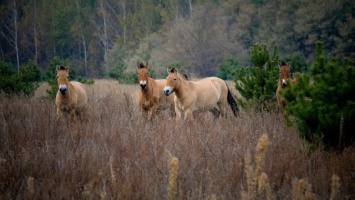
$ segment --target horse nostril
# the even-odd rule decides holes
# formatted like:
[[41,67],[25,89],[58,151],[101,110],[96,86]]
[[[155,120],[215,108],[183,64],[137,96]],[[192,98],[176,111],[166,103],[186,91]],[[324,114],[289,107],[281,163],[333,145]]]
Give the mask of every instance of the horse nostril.
[[146,84],[140,84],[142,90],[144,90],[146,88]]
[[163,91],[165,95],[169,95],[170,92],[168,88],[167,90],[163,90]]

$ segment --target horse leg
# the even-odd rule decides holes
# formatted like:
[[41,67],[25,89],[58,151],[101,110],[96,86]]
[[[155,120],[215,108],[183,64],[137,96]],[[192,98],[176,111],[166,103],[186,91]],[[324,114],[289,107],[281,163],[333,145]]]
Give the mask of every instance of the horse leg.
[[223,117],[227,117],[226,112],[226,107],[225,103],[220,102],[219,104],[218,102],[218,104],[220,111],[220,116]]
[[220,110],[219,110],[216,108],[211,108],[213,109],[209,110],[211,112],[215,118],[218,118],[220,115]]
[[284,110],[283,109],[283,105],[284,107],[280,94],[278,92],[280,91],[277,91],[277,95],[276,96],[279,108],[279,109],[282,114]]
[[142,106],[141,107],[141,111],[143,119],[146,120],[148,117],[149,109],[147,109],[144,105]]
[[75,119],[75,109],[71,109],[70,112],[70,119],[71,123],[73,123]]
[[152,119],[156,116],[158,105],[156,102],[152,107],[151,113],[149,119]]
[[185,115],[184,116],[184,120],[187,121],[192,121],[193,120],[192,111],[191,109],[188,109],[184,110]]
[[181,115],[181,111],[177,105],[177,103],[175,103],[175,119],[176,123],[180,121],[181,117],[182,113]]
[[174,107],[175,106],[171,105],[169,107],[169,112],[172,119],[176,116],[175,112]]
[[59,120],[59,118],[61,115],[61,111],[59,107],[57,107],[56,120]]

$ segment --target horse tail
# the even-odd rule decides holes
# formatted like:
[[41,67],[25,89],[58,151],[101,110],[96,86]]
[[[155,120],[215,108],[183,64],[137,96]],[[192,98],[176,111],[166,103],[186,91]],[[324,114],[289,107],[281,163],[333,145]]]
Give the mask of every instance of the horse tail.
[[231,108],[235,116],[238,117],[239,115],[239,109],[237,103],[232,94],[227,84],[226,83],[228,92],[227,97],[227,101]]

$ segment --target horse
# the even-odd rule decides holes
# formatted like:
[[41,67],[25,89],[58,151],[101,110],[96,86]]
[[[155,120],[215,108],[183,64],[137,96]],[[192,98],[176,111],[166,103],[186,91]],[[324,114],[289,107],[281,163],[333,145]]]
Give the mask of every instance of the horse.
[[163,110],[170,109],[172,114],[174,111],[174,96],[168,96],[163,95],[162,91],[166,83],[166,79],[158,79],[156,80],[150,77],[149,76],[148,61],[145,65],[143,62],[137,62],[137,67],[138,69],[137,73],[138,77],[138,81],[140,88],[138,98],[138,102],[142,112],[142,116],[146,119],[152,119],[156,116],[157,110]]
[[201,112],[210,111],[214,114],[216,114],[217,106],[219,109],[218,116],[226,117],[226,107],[227,101],[230,106],[235,116],[238,117],[239,113],[239,109],[236,101],[233,97],[231,92],[227,85],[222,79],[215,77],[210,77],[206,78],[196,81],[191,81],[184,79],[175,67],[168,69],[168,75],[166,78],[166,85],[163,90],[163,93],[167,96],[172,95],[170,94],[175,93],[174,103],[175,107],[176,121],[177,122],[181,119],[182,111],[184,112],[184,120],[188,121],[193,119],[193,112],[197,111]]
[[290,80],[289,77],[290,67],[289,63],[287,63],[283,61],[282,61],[280,62],[279,63],[279,76],[278,85],[276,93],[276,96],[280,112],[283,113],[284,111],[284,107],[286,106],[286,102],[282,97],[280,94],[280,91],[284,89],[289,83],[293,84],[297,82],[296,78],[294,78]]
[[75,116],[78,115],[85,110],[87,105],[88,99],[86,92],[83,86],[80,82],[74,81],[70,81],[70,83],[68,79],[69,75],[69,67],[62,65],[58,65],[56,69],[57,69],[57,76],[58,90],[56,94],[56,100],[55,102],[57,110],[57,121],[62,113],[70,113],[70,121],[72,122],[75,120]]

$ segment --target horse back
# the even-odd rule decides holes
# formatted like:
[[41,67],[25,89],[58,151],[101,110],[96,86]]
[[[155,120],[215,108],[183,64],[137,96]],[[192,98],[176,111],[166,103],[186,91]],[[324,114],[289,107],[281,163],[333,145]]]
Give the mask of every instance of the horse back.
[[75,95],[77,98],[77,107],[80,108],[84,107],[87,103],[88,99],[87,94],[86,92],[83,84],[79,82],[75,81],[71,81],[70,84],[72,85],[73,89],[73,90],[75,94],[72,95]]
[[219,98],[224,94],[226,95],[228,91],[228,89],[225,83],[222,79],[215,77],[208,77],[195,82],[195,84],[201,89],[199,90],[202,94],[202,92],[206,95],[208,95]]
[[189,87],[190,87],[189,91],[194,91],[191,96],[195,95],[195,102],[196,100],[195,106],[203,108],[208,110],[216,106],[217,103],[221,101],[225,101],[228,93],[228,89],[224,81],[223,80],[216,77],[208,77],[192,83]]

